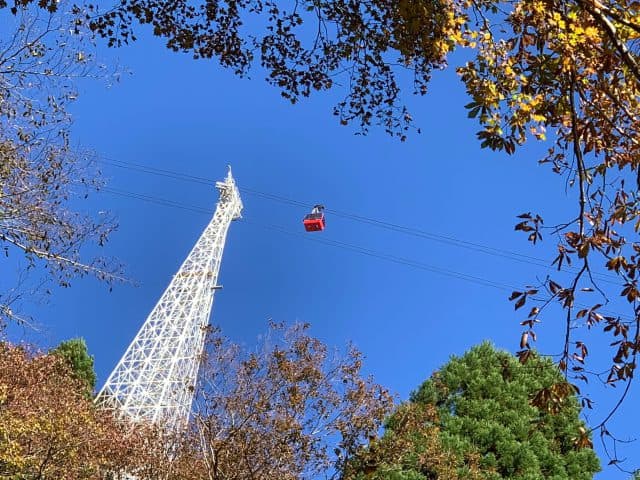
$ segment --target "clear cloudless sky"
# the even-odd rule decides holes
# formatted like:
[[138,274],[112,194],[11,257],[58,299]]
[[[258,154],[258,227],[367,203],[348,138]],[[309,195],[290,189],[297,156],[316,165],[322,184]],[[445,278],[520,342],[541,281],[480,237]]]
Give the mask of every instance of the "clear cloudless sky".
[[[255,71],[250,79],[238,79],[212,61],[193,61],[189,56],[168,52],[159,41],[141,33],[139,42],[117,51],[99,47],[100,60],[112,65],[118,62],[132,72],[111,88],[99,82],[82,82],[79,101],[74,105],[74,142],[105,157],[212,179],[211,186],[100,164],[110,187],[213,210],[218,196],[212,181],[224,178],[229,163],[239,186],[343,211],[530,256],[551,258],[553,238],[533,249],[513,228],[518,214],[532,210],[542,213],[548,225],[570,217],[576,191],[565,191],[564,181],[536,162],[544,145],[527,147],[511,157],[481,150],[474,134],[477,125],[466,117],[464,89],[452,70],[436,73],[427,97],[406,97],[421,134],[412,133],[404,144],[374,128],[368,136],[354,135],[354,128],[340,126],[330,110],[345,91],[319,93],[293,107]],[[225,289],[216,293],[212,319],[229,337],[250,347],[266,329],[268,321],[310,322],[314,334],[336,349],[352,342],[366,355],[365,370],[403,399],[453,354],[459,354],[485,339],[513,352],[517,349],[523,311],[514,312],[508,289],[534,282],[551,272],[545,268],[328,215],[326,232],[303,234],[301,220],[307,209],[243,193],[244,219],[231,225],[219,278]],[[105,381],[211,216],[103,192],[77,204],[87,212],[109,211],[118,216],[119,228],[100,253],[122,259],[136,285],[116,285],[113,291],[91,279],[76,280],[70,289],[55,289],[45,303],[24,306],[35,318],[40,330],[12,329],[13,337],[51,346],[70,337],[83,336],[95,358],[99,386]],[[504,285],[504,290],[315,242],[316,238],[335,240]],[[633,439],[640,423],[636,413],[637,393],[632,393],[610,426],[611,432],[623,439]],[[589,421],[598,422],[616,400],[621,389],[604,389],[592,384],[585,386],[596,402],[596,410],[586,413]],[[539,348],[548,353],[559,352],[561,317],[549,315],[539,332]],[[629,478],[608,464],[597,434],[594,440],[604,467],[597,480]],[[618,449],[628,469],[640,466],[638,442]],[[292,234],[283,233],[269,225],[276,225]]]

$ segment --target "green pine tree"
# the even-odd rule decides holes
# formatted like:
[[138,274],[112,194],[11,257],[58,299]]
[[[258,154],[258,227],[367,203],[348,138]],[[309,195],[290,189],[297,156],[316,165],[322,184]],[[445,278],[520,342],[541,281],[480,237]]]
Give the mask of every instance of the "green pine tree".
[[81,338],[74,338],[60,343],[57,347],[51,350],[50,353],[59,355],[66,359],[75,375],[86,384],[89,393],[94,391],[96,383],[96,374],[94,368],[94,359],[88,352],[87,346],[85,340]]
[[[357,455],[345,471],[345,479],[372,478],[376,480],[408,479],[415,480],[446,480],[455,476],[442,474],[441,462],[434,464],[434,453],[425,457],[425,431],[437,432],[442,458],[446,458],[449,465],[456,465],[455,478],[465,479],[476,478],[491,480],[509,479],[514,480],[590,480],[600,469],[600,463],[592,448],[589,432],[579,416],[581,407],[573,389],[549,360],[535,356],[525,364],[520,364],[516,358],[507,352],[496,350],[490,343],[482,343],[460,357],[454,357],[421,386],[399,410],[390,417],[383,437],[371,443],[366,450]],[[433,408],[435,414],[422,424],[422,436],[416,435],[415,423],[409,425],[402,417],[406,416],[406,408]],[[374,450],[375,466],[371,466]],[[398,447],[402,447],[402,454],[398,455]]]

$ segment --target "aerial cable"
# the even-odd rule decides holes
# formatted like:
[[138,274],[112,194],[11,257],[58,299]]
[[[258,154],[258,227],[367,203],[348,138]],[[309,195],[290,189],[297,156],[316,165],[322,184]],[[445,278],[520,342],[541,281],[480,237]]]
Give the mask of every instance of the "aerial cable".
[[420,269],[474,283],[510,292],[518,289],[510,285],[493,281],[480,277],[439,267],[403,257],[400,257],[371,249],[335,240],[318,237],[316,236],[312,237],[300,232],[293,232],[278,225],[269,224],[265,224],[248,219],[245,219],[246,223],[252,224],[257,226],[292,236],[299,236],[307,240],[313,241],[327,245],[355,252],[364,255],[415,268]]
[[124,197],[136,199],[163,206],[167,206],[197,213],[208,214],[213,214],[212,210],[197,206],[190,205],[161,198],[110,187],[101,187],[100,191],[109,193]]
[[[463,240],[450,236],[443,235],[376,219],[335,209],[325,208],[326,213],[368,224],[435,241],[439,241],[466,248],[476,249],[484,253],[494,254],[515,260],[519,258],[543,264],[538,266],[547,266],[547,261],[540,258]],[[146,166],[141,164],[101,157],[101,161],[117,167],[129,169],[160,176],[207,185],[211,185],[214,180],[203,177],[191,175],[169,170]],[[242,192],[286,204],[307,208],[309,203],[296,200],[246,187],[239,187]]]
[[[442,275],[508,292],[522,289],[509,284],[498,282],[484,278],[436,266],[415,260],[397,256],[341,241],[314,236],[310,236],[301,232],[294,232],[276,224],[267,224],[243,217],[243,222],[252,225],[265,229],[275,231],[292,236],[299,236],[307,240],[350,251],[402,265]],[[162,206],[175,208],[202,214],[212,215],[213,211],[211,209],[169,200],[162,198],[104,186],[101,191],[128,198],[136,199]],[[610,316],[618,317],[622,319],[630,320],[630,318],[615,312],[600,310],[601,313]],[[575,303],[575,307],[590,308],[586,305]],[[530,297],[535,301],[543,302],[544,298]]]
[[[401,257],[345,242],[319,237],[310,237],[300,232],[293,232],[281,226],[273,224],[267,224],[249,219],[243,218],[243,222],[266,229],[294,236],[301,236],[308,240],[351,251],[364,255],[415,268],[498,289],[510,292],[517,289],[513,286],[468,274],[447,269],[407,258]],[[162,206],[171,207],[203,214],[213,214],[213,210],[172,201],[161,198],[109,187],[104,187],[100,191],[120,196],[144,201]]]
[[[376,219],[335,209],[325,208],[326,213],[347,219],[408,235],[493,256],[499,257],[548,269],[557,270],[546,260],[541,258],[460,239],[452,236],[439,234],[416,228]],[[105,157],[100,157],[99,161],[117,167],[178,180],[206,185],[211,185],[215,182],[208,178],[186,174],[178,172]],[[241,192],[273,201],[298,207],[308,208],[309,203],[288,198],[280,195],[269,193],[246,187],[238,187]],[[617,284],[617,277],[608,273],[593,272],[593,276],[606,283]],[[567,266],[559,270],[566,272],[577,272],[578,268]]]

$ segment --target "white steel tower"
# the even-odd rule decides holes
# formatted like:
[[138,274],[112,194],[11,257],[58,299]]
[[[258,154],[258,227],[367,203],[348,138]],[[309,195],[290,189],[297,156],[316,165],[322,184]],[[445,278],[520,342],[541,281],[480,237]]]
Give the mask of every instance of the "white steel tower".
[[226,237],[231,221],[240,218],[242,207],[240,196],[230,169],[225,181],[216,183],[220,197],[213,217],[132,342],[98,394],[96,401],[103,405],[117,408],[127,417],[134,421],[147,421],[162,425],[167,428],[177,430],[185,426],[190,412],[198,370],[215,292]]

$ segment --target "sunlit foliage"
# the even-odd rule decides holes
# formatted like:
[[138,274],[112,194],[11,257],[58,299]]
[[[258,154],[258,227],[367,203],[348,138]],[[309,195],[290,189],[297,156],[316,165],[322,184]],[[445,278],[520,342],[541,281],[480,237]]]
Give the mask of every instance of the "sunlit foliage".
[[30,352],[25,348],[2,343],[0,347],[0,478],[28,480],[45,479],[85,480],[105,478],[106,474],[128,471],[142,472],[141,478],[160,478],[149,474],[153,472],[167,471],[167,457],[159,433],[145,426],[132,430],[130,426],[117,420],[110,412],[96,408],[86,393],[87,384],[75,374],[62,355]]
[[[70,206],[74,198],[80,198],[100,186],[99,172],[90,165],[89,157],[77,149],[71,147],[69,106],[78,96],[76,85],[80,78],[106,78],[106,71],[98,65],[92,55],[91,33],[84,18],[88,11],[63,2],[56,2],[47,9],[24,2],[9,9],[0,9],[0,155],[0,246],[4,263],[11,262],[16,266],[22,258],[22,272],[39,265],[47,269],[47,277],[64,287],[69,286],[72,278],[90,274],[107,281],[117,279],[120,267],[110,260],[98,258],[81,258],[81,248],[89,243],[103,245],[116,223],[107,214],[95,219]],[[11,305],[22,296],[29,296],[23,289],[0,293],[0,319],[22,322],[24,318]]]
[[413,393],[409,402],[402,405],[388,420],[384,436],[356,455],[346,471],[346,479],[424,480],[429,479],[527,479],[550,478],[561,480],[590,480],[600,468],[599,461],[592,448],[590,433],[579,417],[580,405],[574,393],[561,395],[554,401],[558,389],[571,388],[554,365],[536,355],[524,366],[510,353],[497,351],[487,342],[470,350],[461,357],[454,357]]
[[198,390],[192,424],[192,431],[200,446],[206,473],[203,477],[213,480],[311,479],[339,472],[345,459],[377,431],[392,405],[391,397],[384,388],[361,376],[362,355],[352,347],[345,357],[333,353],[319,340],[309,335],[307,325],[299,325],[289,328],[279,325],[272,325],[263,347],[252,352],[243,350],[215,331],[211,334]]

